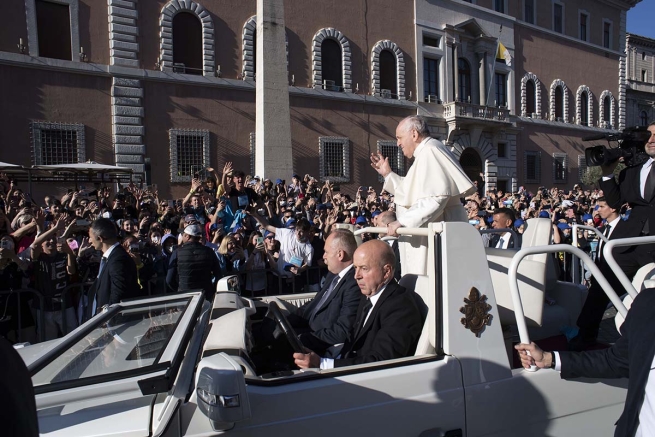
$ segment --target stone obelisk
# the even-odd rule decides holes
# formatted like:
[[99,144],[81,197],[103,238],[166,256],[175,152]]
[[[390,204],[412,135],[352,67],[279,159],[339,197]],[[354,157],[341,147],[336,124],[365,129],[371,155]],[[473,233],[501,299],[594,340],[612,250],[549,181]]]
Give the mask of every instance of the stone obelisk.
[[257,175],[274,180],[278,178],[290,181],[293,171],[293,162],[290,126],[289,87],[287,67],[286,42],[283,0],[257,0],[256,66],[256,137],[255,170]]

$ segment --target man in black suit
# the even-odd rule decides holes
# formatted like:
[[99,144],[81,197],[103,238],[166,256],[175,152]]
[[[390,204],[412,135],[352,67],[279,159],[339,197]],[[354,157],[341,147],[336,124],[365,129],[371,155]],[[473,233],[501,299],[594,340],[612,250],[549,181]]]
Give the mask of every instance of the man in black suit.
[[[626,237],[649,236],[655,235],[655,165],[653,165],[655,156],[655,121],[648,126],[650,137],[644,147],[649,159],[642,165],[625,168],[619,175],[618,184],[612,174],[618,164],[618,160],[601,166],[603,176],[599,181],[600,188],[603,190],[604,196],[611,205],[620,205],[627,202],[632,207],[628,221],[629,229],[626,233]],[[637,268],[654,260],[655,245],[638,245],[629,257],[633,266]]]
[[[609,302],[609,299],[596,280],[592,277],[591,285],[585,302],[577,321],[579,332],[577,336],[570,340],[570,350],[583,350],[595,343],[604,312]],[[599,215],[606,221],[603,231],[603,235],[610,240],[625,238],[630,234],[631,228],[628,222],[622,220],[618,212],[620,205],[610,205],[605,197],[601,197],[597,201]],[[598,244],[595,262],[614,290],[620,296],[627,293],[607,263],[602,254],[603,243],[602,239]],[[613,256],[630,279],[634,276],[636,270],[628,255],[633,247],[620,247],[613,250]]]
[[342,348],[340,357],[336,359],[322,358],[312,351],[305,354],[296,352],[293,356],[296,365],[301,368],[318,368],[325,369],[380,361],[409,356],[414,352],[423,326],[423,320],[412,293],[397,284],[393,278],[395,258],[389,245],[379,240],[372,240],[361,245],[356,251],[354,257],[355,278],[363,295],[360,299],[355,325],[349,338]]
[[289,318],[289,322],[295,327],[309,331],[299,334],[301,342],[308,348],[322,355],[331,346],[344,343],[347,339],[352,329],[361,295],[355,279],[355,272],[352,266],[353,255],[358,246],[352,232],[344,229],[335,229],[330,234],[325,242],[323,259],[329,271],[322,289],[313,299],[302,306],[293,314]]
[[[520,241],[515,241],[513,234],[509,232],[501,233],[493,233],[489,240],[489,247],[505,249],[512,248],[520,249],[521,245],[520,234],[516,234]],[[515,218],[514,212],[508,208],[503,207],[495,210],[493,216],[492,229],[512,229]]]
[[103,252],[98,275],[93,285],[89,291],[89,297],[84,319],[88,320],[99,312],[103,306],[118,303],[123,299],[136,297],[140,294],[136,265],[134,261],[121,246],[118,240],[117,230],[112,221],[103,217],[93,222],[89,231],[89,241],[95,249]]
[[655,289],[645,289],[638,294],[621,328],[621,336],[613,346],[607,349],[582,352],[545,352],[533,343],[516,345],[523,365],[526,369],[533,364],[540,368],[553,368],[560,371],[562,378],[586,377],[591,378],[629,378],[627,395],[623,413],[616,424],[615,436],[655,436],[655,414],[651,406],[655,404],[655,391],[653,383],[655,379],[655,344],[652,337],[655,332],[655,319],[653,311],[655,304]]

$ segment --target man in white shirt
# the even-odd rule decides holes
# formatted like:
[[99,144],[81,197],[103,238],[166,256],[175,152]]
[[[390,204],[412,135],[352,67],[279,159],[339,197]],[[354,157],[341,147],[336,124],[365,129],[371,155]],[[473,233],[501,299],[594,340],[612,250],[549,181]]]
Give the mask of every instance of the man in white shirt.
[[297,366],[301,368],[319,368],[323,369],[381,361],[408,356],[414,353],[423,325],[423,320],[413,293],[398,285],[393,276],[395,258],[391,249],[386,243],[380,240],[371,240],[361,245],[355,252],[353,259],[356,280],[362,294],[351,335],[342,348],[340,357],[336,359],[322,358],[315,353],[295,353],[293,357]]
[[[398,227],[425,227],[429,222],[450,221],[467,221],[467,215],[459,199],[475,192],[475,187],[470,179],[463,171],[460,164],[447,148],[439,141],[430,137],[429,128],[425,119],[419,116],[410,116],[401,121],[396,130],[397,143],[406,158],[414,158],[414,162],[404,178],[392,171],[388,160],[379,153],[371,155],[371,165],[385,180],[383,189],[394,195],[398,219],[388,225],[389,235],[396,236]],[[399,240],[402,273],[425,274],[427,258],[427,237],[415,237],[401,236]]]
[[630,378],[623,412],[616,424],[615,437],[635,436],[635,437],[655,436],[655,349],[652,336],[655,332],[655,319],[653,309],[655,305],[655,289],[645,289],[638,294],[621,328],[621,336],[611,348],[582,352],[545,352],[533,343],[515,345],[525,369],[535,364],[538,368],[551,368],[561,372],[562,378]]
[[[292,223],[296,229],[280,228],[273,226],[263,217],[257,213],[246,212],[250,215],[266,230],[275,234],[275,239],[280,242],[280,254],[277,265],[279,275],[288,280],[285,284],[289,287],[284,292],[300,292],[305,282],[302,273],[311,266],[314,250],[309,240],[311,224],[303,217],[296,222]],[[292,225],[289,222],[287,226]]]

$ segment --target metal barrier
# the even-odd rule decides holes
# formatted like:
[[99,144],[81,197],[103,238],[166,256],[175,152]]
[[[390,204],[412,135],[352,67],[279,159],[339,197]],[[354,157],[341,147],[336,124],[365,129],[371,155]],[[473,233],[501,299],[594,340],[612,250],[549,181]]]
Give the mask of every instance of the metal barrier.
[[[21,307],[21,295],[27,293],[34,295],[39,300],[39,308],[43,308],[44,300],[43,295],[37,290],[29,288],[21,288],[23,289],[11,290],[0,290],[0,295],[6,295],[7,299],[5,302],[5,311],[6,311],[11,295],[16,294],[17,298],[17,309],[18,325],[16,331],[16,337],[18,342],[22,342],[22,330],[24,329],[23,325]],[[35,320],[37,328],[37,343],[45,340],[45,327],[43,317],[43,313],[42,311],[38,313],[37,319],[41,320]]]
[[[246,270],[236,273],[240,278],[242,289],[242,295],[249,297],[256,297],[254,296],[248,296],[247,292],[252,290],[246,290],[248,276],[252,274],[264,274],[264,296],[288,294],[288,287],[291,286],[291,293],[294,294],[302,293],[307,291],[303,289],[298,289],[298,285],[296,280],[297,276],[287,278],[278,275],[276,269],[268,267],[262,269],[258,269]],[[316,274],[317,283],[320,290],[320,281],[322,274],[327,272],[327,268],[316,266],[309,266],[301,275],[304,279],[305,285],[309,285],[312,279],[310,275]],[[277,293],[273,294],[269,294],[269,274],[273,275],[277,280]]]
[[[601,240],[605,243],[609,240],[596,228],[592,226],[574,224],[572,227],[572,243],[573,247],[579,247],[577,232],[580,229],[594,232],[598,237]],[[571,253],[572,258],[572,282],[576,284],[583,284],[584,277],[581,273],[584,267],[584,263],[578,257]],[[592,250],[590,256],[595,262],[595,250]]]
[[[93,281],[88,282],[77,283],[71,284],[64,288],[61,294],[61,298],[58,299],[61,305],[60,309],[62,320],[62,326],[63,334],[65,335],[73,329],[68,330],[68,323],[66,315],[66,311],[68,307],[69,300],[73,290],[80,290],[81,293],[78,299],[82,299],[82,296],[86,295],[89,288],[93,285]],[[77,316],[77,302],[73,301],[73,308]]]

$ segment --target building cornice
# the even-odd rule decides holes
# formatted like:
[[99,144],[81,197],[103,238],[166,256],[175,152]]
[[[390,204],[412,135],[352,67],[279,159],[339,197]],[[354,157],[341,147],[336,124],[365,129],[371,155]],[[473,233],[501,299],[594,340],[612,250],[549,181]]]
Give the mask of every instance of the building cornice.
[[[6,65],[50,71],[59,71],[74,74],[79,74],[104,77],[108,78],[119,77],[158,82],[165,82],[193,86],[204,86],[245,91],[255,93],[256,85],[254,81],[223,78],[211,76],[190,75],[175,73],[169,71],[149,70],[102,64],[88,63],[47,58],[38,58],[23,54],[0,51],[0,65]],[[409,109],[416,109],[417,103],[409,100],[389,99],[371,95],[348,92],[336,92],[319,89],[289,86],[290,97],[306,97],[366,104],[370,104]]]
[[642,47],[655,48],[655,39],[654,39],[639,35],[630,33],[627,33],[626,36],[629,46],[634,47],[634,45],[638,45]]
[[626,11],[634,7],[643,0],[600,0],[600,3],[602,3],[610,6],[619,8]]

